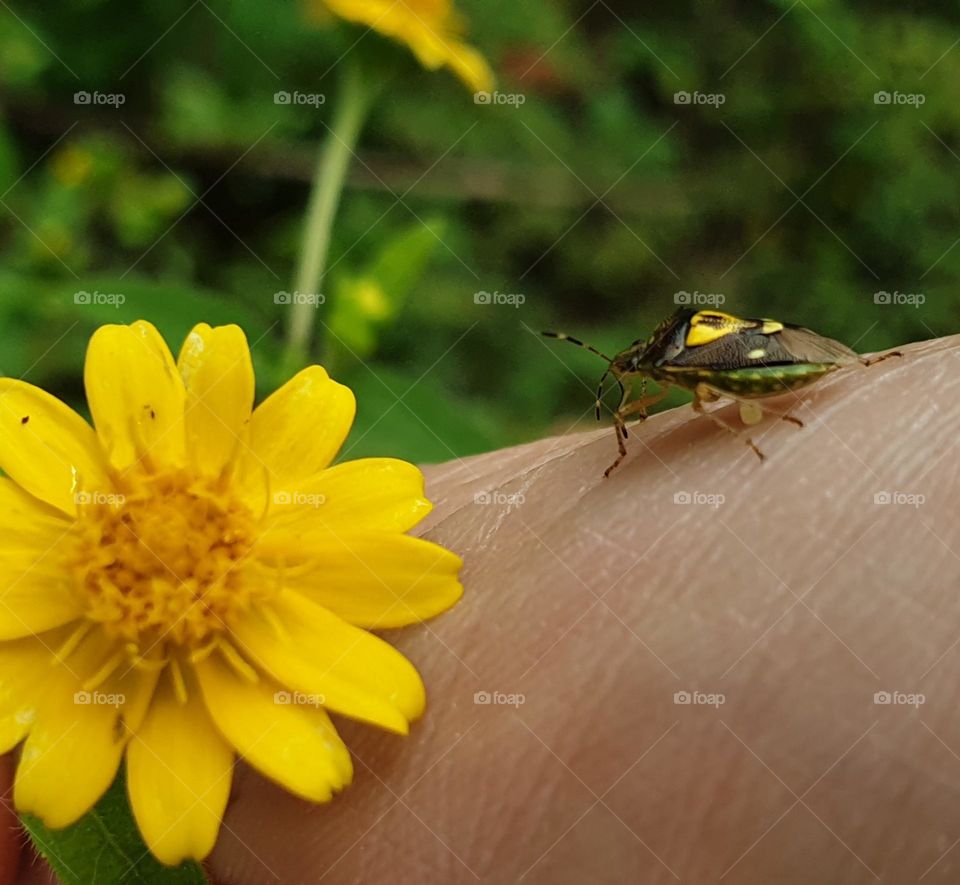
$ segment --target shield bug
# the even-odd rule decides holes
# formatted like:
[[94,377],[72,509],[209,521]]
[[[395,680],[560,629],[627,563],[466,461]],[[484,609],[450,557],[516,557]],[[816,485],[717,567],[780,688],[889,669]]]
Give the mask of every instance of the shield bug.
[[[636,341],[612,358],[586,343],[562,333],[544,332],[544,336],[568,341],[597,355],[609,363],[597,389],[596,414],[599,421],[604,380],[611,374],[620,388],[621,398],[613,417],[619,454],[603,475],[608,476],[626,457],[627,417],[647,418],[647,409],[661,400],[673,385],[693,392],[692,409],[743,440],[762,461],[765,457],[752,439],[703,406],[726,397],[739,403],[741,420],[746,426],[757,424],[767,411],[802,428],[801,419],[763,407],[758,401],[807,387],[835,369],[859,363],[866,365],[900,354],[897,350],[871,359],[863,358],[847,346],[802,327],[769,319],[739,318],[720,311],[682,308],[660,323],[649,338]],[[647,396],[646,386],[651,379],[661,389]],[[640,380],[640,396],[634,400],[631,382]]]

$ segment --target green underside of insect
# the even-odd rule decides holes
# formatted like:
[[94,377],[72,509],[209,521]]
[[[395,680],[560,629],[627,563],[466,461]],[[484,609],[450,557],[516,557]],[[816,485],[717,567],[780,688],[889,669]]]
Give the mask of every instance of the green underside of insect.
[[[599,420],[603,382],[611,374],[621,389],[621,401],[613,415],[619,455],[603,475],[608,476],[626,457],[627,418],[646,419],[648,407],[658,403],[673,385],[693,392],[693,409],[743,440],[762,461],[765,456],[750,438],[703,406],[723,398],[739,401],[741,420],[747,425],[759,423],[766,411],[801,427],[804,423],[791,415],[760,406],[756,400],[783,395],[810,385],[836,369],[855,364],[869,365],[890,356],[900,356],[896,351],[866,361],[847,346],[804,328],[768,319],[743,319],[715,310],[682,309],[663,321],[649,338],[635,341],[630,347],[611,358],[590,345],[562,333],[544,332],[545,336],[568,341],[603,358],[609,365],[598,386],[596,410]],[[641,398],[632,398],[631,382],[641,380]],[[655,381],[661,390],[646,396],[646,381]]]
[[733,370],[701,370],[679,369],[669,373],[672,384],[695,392],[697,385],[704,384],[725,395],[740,398],[761,398],[777,395],[809,385],[839,367],[833,363],[799,363],[793,365],[771,366]]

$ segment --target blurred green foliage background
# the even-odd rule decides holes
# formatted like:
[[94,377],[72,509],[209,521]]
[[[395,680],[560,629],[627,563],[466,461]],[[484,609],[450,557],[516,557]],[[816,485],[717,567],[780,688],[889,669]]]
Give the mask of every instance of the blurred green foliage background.
[[[364,130],[335,225],[323,304],[317,308],[317,359],[357,392],[360,411],[348,455],[387,454],[434,462],[587,425],[599,360],[535,336],[541,328],[564,328],[611,352],[624,347],[675,308],[676,292],[723,295],[723,309],[802,323],[866,351],[956,331],[960,322],[954,283],[960,269],[960,102],[960,9],[947,2],[850,4],[829,1],[667,3],[460,0],[473,43],[487,55],[510,102],[479,104],[450,73],[421,70],[408,52],[344,22],[311,22],[295,2],[47,0],[0,7],[0,367],[82,405],[82,351],[95,325],[144,317],[156,323],[175,349],[194,322],[239,322],[253,345],[261,396],[282,381],[281,352],[289,308],[275,296],[291,287],[314,158],[334,112],[342,58],[359,47],[383,69],[382,93]],[[278,90],[325,96],[315,104],[276,104]],[[923,294],[923,303],[876,303],[879,292]],[[122,95],[122,104],[76,103],[77,92]],[[123,303],[83,304],[78,292],[122,295]],[[485,304],[480,292],[524,297]]]

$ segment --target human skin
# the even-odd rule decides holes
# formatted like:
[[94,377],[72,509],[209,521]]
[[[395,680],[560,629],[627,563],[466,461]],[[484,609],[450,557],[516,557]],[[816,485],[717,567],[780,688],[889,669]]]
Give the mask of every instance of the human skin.
[[[960,416],[960,337],[902,347],[903,357],[837,372],[810,389],[774,403],[806,422],[802,429],[772,417],[750,431],[767,458],[764,464],[740,441],[684,406],[631,426],[628,460],[606,480],[601,475],[616,453],[613,430],[574,433],[426,469],[434,510],[420,532],[464,555],[464,597],[454,609],[429,623],[384,634],[415,662],[428,688],[428,711],[405,739],[342,719],[337,723],[355,758],[355,783],[331,803],[317,807],[291,797],[240,763],[221,835],[208,864],[214,881],[228,885],[283,883],[583,883],[782,883],[957,882],[960,874],[960,521],[956,519]],[[874,703],[880,691],[924,695],[920,705]],[[475,704],[477,691],[522,696],[509,703]],[[714,703],[675,703],[677,691],[711,695]],[[19,882],[37,881],[38,867],[24,865]],[[736,406],[724,405],[721,414],[736,424]]]

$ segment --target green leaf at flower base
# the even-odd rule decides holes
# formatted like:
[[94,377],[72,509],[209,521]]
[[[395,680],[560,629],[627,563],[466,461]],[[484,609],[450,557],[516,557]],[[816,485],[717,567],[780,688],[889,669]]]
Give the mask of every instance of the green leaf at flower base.
[[116,780],[95,807],[72,826],[57,830],[48,829],[37,817],[23,814],[22,820],[36,849],[47,862],[63,885],[112,885],[116,883],[134,883],[142,885],[203,885],[207,880],[200,866],[193,862],[185,862],[176,867],[165,867],[149,852],[140,835],[130,809],[125,787],[124,772],[122,768]]

